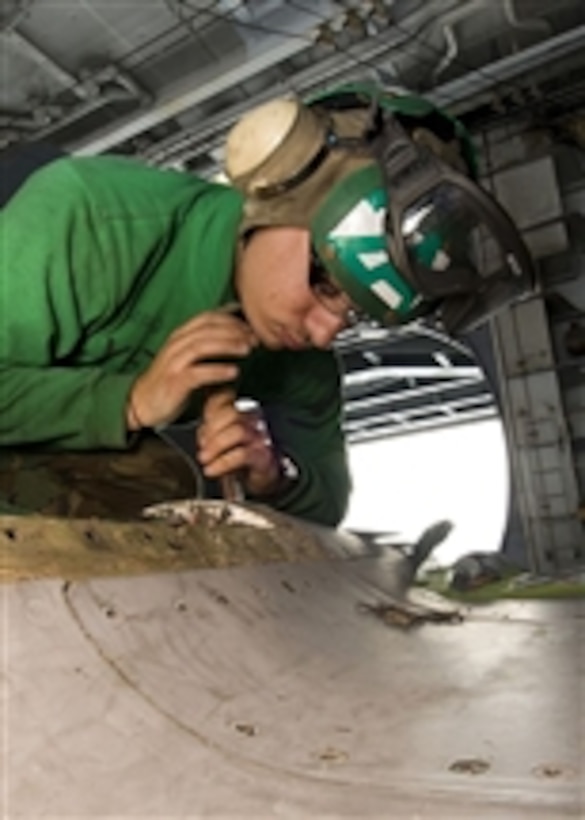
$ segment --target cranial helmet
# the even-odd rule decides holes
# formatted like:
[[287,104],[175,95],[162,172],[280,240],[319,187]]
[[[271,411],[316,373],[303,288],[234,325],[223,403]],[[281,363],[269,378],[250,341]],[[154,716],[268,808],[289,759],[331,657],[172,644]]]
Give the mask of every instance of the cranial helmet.
[[310,230],[312,246],[332,278],[362,310],[385,325],[403,324],[423,315],[438,320],[449,333],[457,333],[479,323],[498,308],[531,289],[534,279],[531,259],[520,236],[507,214],[476,182],[476,164],[472,145],[463,125],[420,97],[393,94],[370,83],[337,88],[306,102],[294,99],[276,99],[251,111],[234,126],[227,138],[226,171],[231,182],[245,194],[242,233],[265,226],[299,226]]

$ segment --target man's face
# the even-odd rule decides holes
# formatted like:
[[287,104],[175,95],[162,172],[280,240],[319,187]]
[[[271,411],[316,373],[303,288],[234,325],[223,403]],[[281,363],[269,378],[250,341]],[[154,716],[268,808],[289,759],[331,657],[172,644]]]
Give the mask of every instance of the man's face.
[[309,347],[328,348],[339,331],[351,323],[352,305],[348,297],[331,283],[323,282],[321,270],[317,275],[311,264],[310,234],[307,229],[292,227],[270,227],[256,230],[250,237],[241,253],[236,269],[235,284],[244,314],[263,345],[272,349],[304,349]]

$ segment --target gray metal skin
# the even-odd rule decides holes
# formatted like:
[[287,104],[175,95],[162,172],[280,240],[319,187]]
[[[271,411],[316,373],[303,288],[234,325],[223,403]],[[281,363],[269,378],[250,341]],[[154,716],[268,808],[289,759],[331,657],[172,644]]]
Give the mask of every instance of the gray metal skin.
[[[501,819],[582,817],[584,776],[582,663],[579,630],[582,607],[565,603],[505,603],[468,613],[464,622],[453,626],[428,624],[411,631],[392,629],[363,610],[384,601],[394,562],[369,553],[363,544],[329,532],[322,556],[244,565],[247,540],[242,536],[241,564],[218,568],[147,571],[71,580],[58,575],[36,580],[9,580],[9,559],[0,585],[2,640],[1,686],[2,750],[0,805],[2,818],[306,818],[472,818]],[[94,535],[90,543],[98,567],[109,546]],[[26,543],[6,520],[0,522],[21,555]],[[295,530],[276,532],[294,542]]]
[[571,125],[577,130],[550,146],[546,156],[534,156],[528,135],[518,124],[495,127],[484,133],[484,163],[490,185],[521,231],[538,267],[538,286],[532,295],[491,318],[489,330],[493,356],[480,356],[481,365],[487,365],[496,381],[496,391],[508,442],[513,492],[511,514],[505,548],[510,557],[515,558],[512,538],[517,538],[518,546],[526,548],[526,562],[532,571],[551,574],[581,567],[585,559],[585,524],[583,509],[585,494],[585,469],[583,455],[585,424],[583,380],[583,356],[567,348],[566,337],[571,321],[582,323],[585,312],[585,274],[578,230],[571,227],[570,216],[578,219],[585,205],[585,176],[575,138],[582,120],[576,116]]
[[448,520],[436,522],[426,528],[415,542],[402,551],[378,545],[375,540],[348,530],[330,528],[291,517],[281,513],[275,514],[262,505],[221,500],[187,499],[156,504],[144,510],[145,518],[190,525],[196,524],[202,516],[207,525],[212,519],[230,525],[245,523],[252,528],[263,530],[289,526],[294,530],[299,530],[313,538],[326,555],[335,558],[360,558],[367,557],[374,560],[356,565],[356,571],[361,577],[365,577],[397,604],[411,600],[411,588],[419,569],[437,546],[445,540],[454,525]]

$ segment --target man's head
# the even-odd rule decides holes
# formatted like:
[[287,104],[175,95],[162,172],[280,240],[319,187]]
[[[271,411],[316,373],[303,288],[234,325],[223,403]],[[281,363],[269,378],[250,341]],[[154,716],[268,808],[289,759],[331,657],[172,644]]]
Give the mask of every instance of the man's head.
[[309,347],[327,348],[339,332],[350,322],[353,306],[346,294],[334,285],[328,299],[322,298],[312,284],[310,236],[308,229],[292,226],[274,226],[253,231],[241,251],[235,273],[235,282],[242,310],[260,342],[268,348],[303,349]]
[[[296,228],[306,231],[304,276],[326,307],[342,303],[386,324],[401,324],[425,315],[439,320],[449,332],[458,332],[476,323],[532,285],[532,267],[523,243],[505,212],[474,182],[475,164],[472,146],[462,125],[417,97],[398,97],[371,86],[356,86],[327,93],[307,104],[296,100],[275,100],[248,113],[231,131],[227,141],[226,168],[229,179],[246,195],[242,234],[245,238],[258,228]],[[346,300],[338,298],[340,288]]]

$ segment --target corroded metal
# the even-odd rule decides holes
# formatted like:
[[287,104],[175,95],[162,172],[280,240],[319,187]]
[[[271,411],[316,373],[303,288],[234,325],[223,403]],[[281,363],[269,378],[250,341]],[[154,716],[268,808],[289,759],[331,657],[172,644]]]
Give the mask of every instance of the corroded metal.
[[7,581],[53,577],[73,579],[101,576],[142,574],[200,568],[214,568],[285,561],[319,560],[327,557],[327,553],[316,537],[293,519],[281,515],[267,508],[247,506],[273,525],[265,528],[223,520],[214,520],[212,516],[198,524],[171,519],[164,521],[139,520],[124,522],[88,518],[71,519],[41,516],[0,516],[0,580]]
[[460,611],[437,596],[428,596],[423,600],[414,600],[411,589],[417,568],[451,529],[450,522],[438,522],[425,530],[406,556],[391,549],[379,553],[354,534],[310,524],[277,512],[261,505],[241,504],[215,500],[182,499],[154,505],[145,509],[143,519],[125,522],[88,518],[58,518],[43,516],[0,516],[0,581],[17,581],[56,577],[66,582],[108,576],[127,576],[198,569],[325,560],[351,560],[353,574],[378,590],[378,601],[357,603],[359,610],[377,615],[386,625],[407,628],[427,622],[460,622]]

